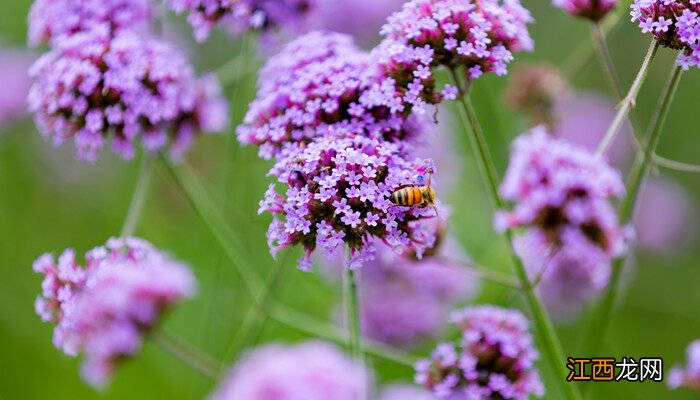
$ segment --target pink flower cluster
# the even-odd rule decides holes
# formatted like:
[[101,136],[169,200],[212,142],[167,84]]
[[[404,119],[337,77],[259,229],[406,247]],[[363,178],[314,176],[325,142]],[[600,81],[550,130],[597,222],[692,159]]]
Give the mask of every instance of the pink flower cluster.
[[36,300],[36,311],[45,322],[52,322],[56,324],[53,343],[71,357],[83,352],[86,358],[82,369],[83,378],[93,386],[104,386],[120,361],[137,353],[145,335],[156,325],[164,312],[183,299],[192,296],[195,288],[195,280],[188,268],[156,249],[146,241],[133,238],[121,239],[110,239],[104,247],[97,247],[86,254],[84,267],[79,265],[72,250],[67,250],[56,260],[49,254],[42,255],[33,265],[35,272],[45,275],[42,285],[42,293]]
[[681,387],[686,387],[700,391],[700,340],[696,340],[687,347],[687,365],[685,368],[678,366],[673,367],[669,372],[668,379],[668,385],[672,390]]
[[635,0],[631,6],[632,21],[638,21],[643,33],[651,33],[662,46],[683,51],[677,60],[677,64],[687,71],[691,66],[700,67],[700,2],[693,0]]
[[539,354],[534,348],[533,339],[528,330],[528,322],[520,312],[493,306],[474,306],[455,312],[452,319],[462,333],[461,340],[456,343],[445,343],[438,345],[431,358],[419,361],[416,365],[416,383],[429,388],[438,398],[461,399],[492,399],[496,398],[525,400],[533,396],[542,396],[545,389],[533,364]]
[[590,19],[594,21],[599,21],[617,6],[618,0],[553,0],[553,4],[558,7],[575,16]]
[[211,400],[270,400],[274,399],[325,400],[356,400],[363,397],[362,393],[369,385],[369,373],[362,367],[357,365],[347,356],[334,346],[323,342],[312,341],[295,345],[270,344],[251,351],[240,360],[233,368]]
[[515,204],[510,212],[500,212],[496,217],[496,226],[499,230],[524,228],[526,233],[516,238],[516,248],[529,270],[537,274],[545,268],[550,268],[544,277],[554,279],[558,276],[567,279],[553,281],[560,291],[573,284],[572,279],[574,275],[584,278],[585,287],[597,291],[607,284],[611,260],[625,252],[630,229],[619,225],[616,212],[609,200],[613,197],[619,197],[624,194],[624,185],[620,173],[608,165],[602,157],[560,139],[553,138],[542,128],[536,128],[515,141],[508,170],[500,189],[503,198]]
[[199,41],[205,41],[214,25],[220,24],[235,32],[251,29],[267,32],[273,30],[283,30],[300,31],[310,24],[310,14],[315,8],[318,0],[179,0],[167,0],[168,6],[177,13],[189,12],[187,19],[194,30],[195,38]]
[[32,55],[29,53],[0,46],[0,74],[3,78],[3,93],[0,97],[0,130],[6,125],[21,119],[27,115],[26,106],[26,99],[31,83],[27,75],[27,71],[32,63],[33,59]]

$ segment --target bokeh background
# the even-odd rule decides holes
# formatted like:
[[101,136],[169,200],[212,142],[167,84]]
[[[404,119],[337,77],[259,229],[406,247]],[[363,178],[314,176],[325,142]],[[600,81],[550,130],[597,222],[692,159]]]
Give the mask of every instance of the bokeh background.
[[[59,252],[71,246],[81,253],[119,234],[132,194],[140,162],[124,163],[106,151],[94,167],[73,160],[71,146],[55,149],[42,140],[32,122],[27,118],[0,127],[0,399],[149,399],[153,398],[198,399],[210,393],[216,384],[198,375],[153,344],[147,343],[141,355],[118,370],[112,385],[100,394],[79,379],[79,361],[65,356],[51,344],[52,325],[42,323],[32,308],[42,278],[32,272],[31,264],[42,252]],[[691,233],[698,224],[698,215],[692,212],[700,197],[699,175],[663,170],[660,177],[682,187],[688,211],[677,217],[685,229],[679,236],[660,228],[680,206],[661,201],[650,201],[643,211],[648,219],[644,229],[670,243],[672,249],[639,250],[627,268],[625,290],[615,314],[608,350],[602,355],[581,354],[582,345],[589,332],[586,316],[558,327],[568,356],[663,357],[666,371],[674,364],[684,363],[686,344],[700,336],[700,267],[700,239]],[[165,329],[229,365],[237,355],[226,353],[245,314],[252,304],[233,269],[214,239],[163,168],[157,168],[136,233],[191,265],[200,283],[199,296],[177,308],[165,321]],[[228,223],[239,232],[260,275],[266,277],[278,262],[287,262],[284,279],[276,295],[282,301],[328,321],[342,290],[319,274],[305,274],[294,269],[295,250],[272,261],[264,236],[270,216],[257,216],[258,202],[270,180],[263,177],[270,165],[257,157],[255,148],[240,148],[231,130],[225,134],[201,137],[188,159],[226,214]],[[491,210],[465,135],[457,123],[442,128],[461,158],[455,173],[456,188],[441,198],[453,208],[450,229],[474,260],[495,269],[510,272],[505,245],[491,227]],[[515,63],[548,61],[565,69],[585,48],[578,45],[591,39],[589,26],[564,14],[543,0],[522,0],[538,21],[530,27],[537,46],[533,54],[519,54]],[[700,71],[692,70],[683,76],[658,152],[670,158],[700,163],[700,114],[698,110]],[[501,172],[505,170],[509,142],[527,126],[524,118],[503,106],[502,93],[510,77],[487,76],[476,83],[473,99]],[[238,54],[245,45],[217,31],[205,44],[195,45],[182,19],[169,15],[166,33],[187,48],[191,59],[200,71],[216,69]],[[625,18],[609,36],[609,45],[625,89],[630,86],[650,40]],[[600,383],[590,385],[593,398],[685,399],[696,397],[688,390],[667,391],[665,383]],[[30,0],[0,1],[0,42],[3,48],[25,49],[26,21]],[[673,61],[674,53],[662,48],[638,99],[634,116],[646,127]],[[248,58],[247,67],[236,84],[227,87],[233,125],[238,124],[255,92],[256,69],[261,61]],[[571,82],[576,91],[606,95],[610,92],[597,59],[591,57]],[[484,281],[474,302],[492,302],[524,309],[520,294]],[[412,380],[412,369],[379,359],[371,359],[378,383]],[[265,325],[257,341],[297,341],[307,336],[271,322]],[[579,135],[597,135],[583,117],[578,124]],[[12,77],[0,75],[0,96],[7,96]],[[435,341],[412,351],[426,356]],[[547,388],[553,378],[544,371]],[[553,389],[545,397],[559,398]]]

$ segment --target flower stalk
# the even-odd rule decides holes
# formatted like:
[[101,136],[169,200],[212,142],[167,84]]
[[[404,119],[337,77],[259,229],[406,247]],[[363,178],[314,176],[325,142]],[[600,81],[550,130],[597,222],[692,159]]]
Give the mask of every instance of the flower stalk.
[[120,235],[122,237],[127,237],[133,235],[138,223],[147,195],[153,169],[153,161],[148,154],[143,154],[134,191]]
[[186,343],[182,340],[162,330],[154,330],[151,334],[152,340],[168,353],[204,376],[216,381],[222,373],[223,369],[219,363],[208,355],[204,354],[198,349]]

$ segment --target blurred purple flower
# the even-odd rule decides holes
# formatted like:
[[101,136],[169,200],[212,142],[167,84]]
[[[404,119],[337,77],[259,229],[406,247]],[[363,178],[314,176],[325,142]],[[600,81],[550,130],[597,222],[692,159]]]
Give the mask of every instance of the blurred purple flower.
[[430,389],[438,398],[461,399],[527,399],[531,396],[543,396],[544,387],[534,366],[538,354],[534,347],[533,339],[528,330],[528,322],[520,312],[493,306],[474,306],[453,313],[453,320],[462,332],[462,339],[455,344],[440,344],[429,359],[419,361],[416,365],[416,382]]
[[147,0],[35,0],[29,14],[29,42],[32,46],[47,43],[54,45],[58,44],[64,39],[77,33],[95,30],[106,31],[115,36],[118,32],[136,30],[147,30],[153,14],[153,1]]
[[52,255],[46,254],[37,259],[33,266],[34,271],[46,275],[42,284],[42,293],[36,300],[36,311],[45,322],[52,322],[56,324],[53,341],[55,346],[72,356],[82,353],[86,356],[82,369],[83,378],[93,386],[99,387],[106,384],[118,363],[125,358],[132,357],[138,352],[145,334],[156,325],[164,312],[182,299],[194,295],[195,281],[189,269],[156,249],[146,241],[133,238],[121,239],[110,239],[104,247],[98,247],[87,253],[85,268],[78,264],[72,250],[67,250],[55,261]]
[[32,63],[34,57],[29,53],[0,47],[0,74],[3,78],[3,93],[0,97],[0,128],[24,117],[27,115],[26,106],[26,99],[30,88],[31,82],[28,76],[28,71]]
[[677,366],[671,369],[668,376],[668,384],[669,388],[674,389],[681,387],[688,387],[700,391],[700,340],[693,341],[687,349],[687,365],[685,368]]
[[[405,0],[355,0],[351,1],[343,0],[326,0],[318,2],[315,21],[320,29],[352,35],[358,43],[368,47],[375,44],[379,37],[379,33],[388,16],[401,7]],[[360,18],[348,16],[362,16]]]
[[378,400],[435,400],[435,397],[429,392],[419,387],[408,385],[395,384],[385,388],[381,392]]
[[555,6],[563,9],[574,16],[586,18],[590,19],[594,21],[598,21],[604,17],[613,9],[617,6],[617,0],[553,0],[552,2]]
[[[596,93],[576,93],[555,105],[555,112],[557,116],[557,120],[551,133],[556,137],[561,138],[592,151],[596,150],[616,115],[616,103],[609,98]],[[631,127],[628,122],[624,122],[621,130],[607,152],[607,156],[612,164],[619,167],[623,166],[630,156],[634,148]]]
[[420,255],[434,244],[435,237],[420,220],[434,215],[432,208],[395,206],[388,198],[400,186],[420,184],[419,177],[425,174],[431,164],[411,157],[408,145],[401,143],[392,143],[360,136],[348,135],[344,137],[324,136],[297,148],[289,147],[281,154],[271,172],[286,188],[285,197],[275,192],[275,184],[271,185],[261,205],[260,212],[268,211],[275,216],[268,231],[268,241],[273,254],[278,250],[299,244],[304,247],[307,256],[300,260],[299,269],[310,270],[312,252],[318,247],[333,255],[338,248],[349,247],[352,256],[347,265],[354,269],[373,258],[375,237],[399,252],[407,247]]
[[464,1],[446,0],[413,0],[406,3],[401,10],[390,16],[382,31],[385,38],[375,51],[387,76],[393,79],[403,96],[404,101],[419,111],[423,110],[426,104],[435,104],[454,94],[449,87],[442,92],[435,87],[437,81],[430,70],[435,67],[461,68],[467,81],[474,80],[484,73],[493,72],[499,75],[507,74],[507,64],[513,60],[513,52],[533,49],[533,42],[529,35],[526,25],[533,21],[529,11],[522,7],[519,0],[468,0]]
[[106,141],[112,140],[112,150],[126,160],[133,158],[137,139],[147,151],[156,152],[167,146],[173,155],[179,156],[189,148],[198,131],[212,132],[224,129],[227,119],[227,104],[220,96],[218,83],[212,76],[197,80],[193,69],[181,53],[168,44],[151,37],[124,33],[112,38],[104,32],[91,31],[74,35],[62,41],[61,46],[54,49],[37,60],[30,72],[34,82],[29,95],[29,107],[41,132],[57,146],[70,139],[74,140],[77,158],[94,163]]
[[242,358],[233,368],[218,390],[210,399],[215,400],[296,400],[356,400],[362,397],[361,393],[366,389],[369,383],[369,373],[363,368],[354,364],[351,359],[334,346],[323,342],[313,341],[295,345],[270,344],[251,351]]
[[631,6],[632,21],[638,21],[643,33],[651,33],[656,39],[660,45],[684,52],[677,58],[677,65],[682,66],[685,71],[693,66],[700,67],[700,3],[695,0],[635,0]]
[[697,235],[697,208],[684,188],[669,178],[659,177],[649,179],[640,197],[640,203],[634,221],[635,230],[637,234],[637,243],[641,248],[665,256],[671,256],[683,249],[684,245],[690,244]]
[[319,0],[167,0],[167,5],[178,14],[188,13],[187,18],[189,24],[193,27],[195,37],[199,42],[207,39],[212,28],[218,24],[223,26],[234,33],[239,33],[246,30],[255,30],[267,33],[279,30],[298,32],[308,29],[310,22],[310,14]]

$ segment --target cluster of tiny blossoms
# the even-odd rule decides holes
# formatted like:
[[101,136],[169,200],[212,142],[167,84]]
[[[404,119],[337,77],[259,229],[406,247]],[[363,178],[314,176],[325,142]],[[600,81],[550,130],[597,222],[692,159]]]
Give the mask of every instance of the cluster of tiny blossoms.
[[[502,197],[514,203],[513,210],[500,212],[496,217],[496,227],[500,230],[515,228],[525,228],[525,233],[516,239],[523,245],[518,246],[520,255],[526,262],[539,260],[545,262],[558,252],[564,252],[561,258],[568,261],[575,256],[587,265],[594,261],[602,265],[591,272],[593,288],[608,280],[599,277],[600,268],[608,270],[611,259],[620,255],[626,250],[629,228],[619,226],[616,212],[609,199],[623,195],[624,185],[620,173],[608,165],[603,157],[559,139],[549,136],[543,128],[536,128],[515,141],[508,170],[500,189]],[[539,264],[529,268],[538,271],[545,267]]]
[[687,365],[685,368],[678,366],[673,367],[669,372],[668,380],[668,384],[671,389],[675,389],[681,387],[685,387],[695,389],[696,391],[700,391],[700,340],[696,340],[689,345],[687,349]]
[[488,72],[503,75],[507,73],[507,64],[513,60],[513,52],[533,49],[533,42],[525,26],[533,20],[528,10],[521,6],[519,0],[411,0],[399,11],[390,16],[382,31],[385,38],[376,51],[386,75],[394,79],[406,103],[421,110],[426,103],[435,104],[444,99],[454,99],[458,93],[455,87],[447,86],[441,91],[436,90],[432,68],[442,66],[451,69],[463,69],[466,80],[471,81]]
[[331,399],[344,400],[355,400],[363,397],[363,393],[368,385],[369,375],[363,367],[356,364],[335,346],[322,342],[313,341],[295,345],[270,344],[252,351],[243,357],[233,368],[211,400],[261,400],[282,399],[325,400]]
[[36,300],[36,311],[45,322],[52,322],[56,324],[53,343],[71,357],[83,352],[86,358],[82,370],[83,377],[93,386],[102,386],[107,382],[115,367],[122,359],[133,356],[140,348],[144,335],[156,325],[162,314],[176,303],[193,294],[195,281],[190,271],[183,265],[173,260],[142,239],[129,238],[125,239],[110,239],[104,247],[97,247],[86,254],[86,263],[84,267],[79,265],[72,250],[67,250],[56,260],[49,254],[41,256],[33,265],[35,272],[43,274],[42,293]]
[[632,21],[638,21],[643,33],[652,33],[661,46],[683,51],[677,60],[677,64],[687,70],[692,66],[700,67],[700,2],[693,0],[635,0],[631,7]]
[[154,3],[150,0],[36,0],[32,6],[29,15],[28,27],[29,44],[36,45],[47,43],[53,45],[58,45],[64,39],[77,33],[95,30],[109,31],[113,34],[124,31],[147,31],[153,14]]
[[135,144],[139,139],[145,149],[154,152],[168,146],[173,155],[179,155],[189,148],[198,131],[211,132],[222,130],[227,122],[227,104],[220,96],[218,84],[213,76],[197,79],[192,68],[181,52],[165,42],[131,33],[121,33],[113,37],[104,32],[94,30],[76,34],[64,39],[61,44],[38,59],[29,72],[34,80],[29,96],[29,107],[41,132],[57,146],[70,139],[75,143],[77,158],[94,163],[106,141],[111,139],[112,149],[124,159],[131,159],[135,153]]
[[426,386],[439,398],[462,399],[511,399],[524,400],[533,395],[541,397],[544,393],[544,388],[538,373],[534,368],[534,362],[538,356],[533,344],[533,339],[528,330],[528,322],[520,312],[492,306],[474,306],[453,313],[453,321],[463,334],[457,343],[444,343],[439,345],[433,353],[431,359],[421,360],[416,365],[416,383]]
[[598,21],[604,17],[613,9],[617,6],[618,0],[553,0],[553,4],[558,7],[575,16],[590,19],[594,21]]
[[315,9],[317,0],[278,0],[274,1],[266,0],[167,0],[168,6],[177,13],[189,12],[187,20],[194,30],[195,37],[199,42],[207,39],[214,25],[219,24],[232,31],[238,32],[250,29],[266,32],[280,29],[284,30],[299,31],[309,24],[310,12]]

